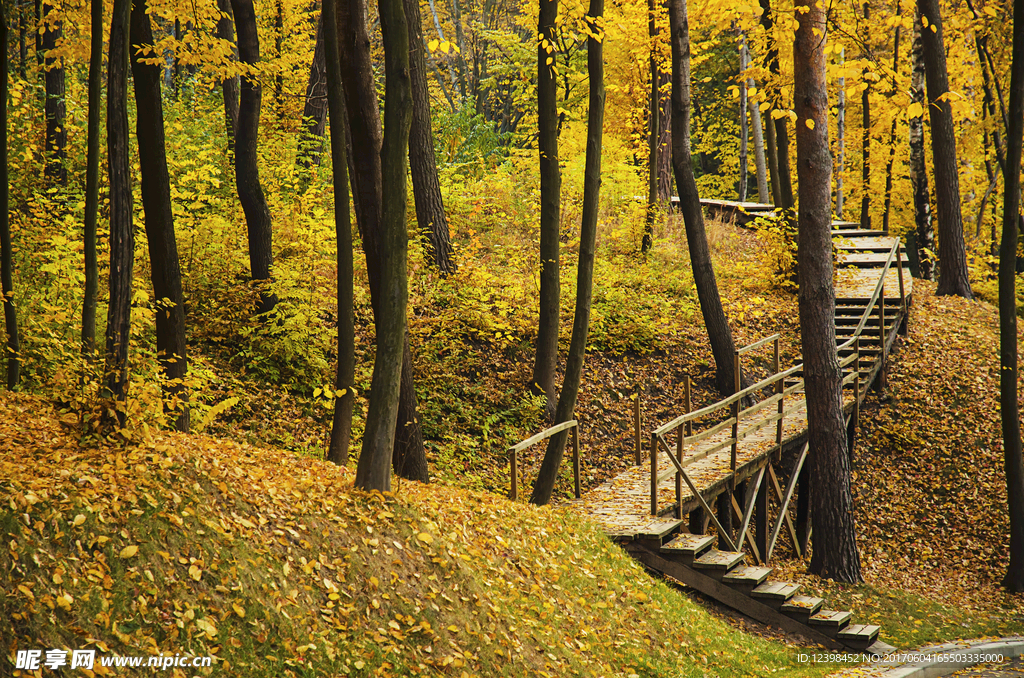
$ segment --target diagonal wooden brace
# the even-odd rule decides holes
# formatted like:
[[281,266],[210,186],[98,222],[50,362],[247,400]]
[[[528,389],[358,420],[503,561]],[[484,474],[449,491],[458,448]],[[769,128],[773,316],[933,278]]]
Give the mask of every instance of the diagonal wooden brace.
[[724,529],[700,492],[699,492],[679,461],[674,456],[666,440],[659,434],[655,434],[659,443],[665,448],[668,457],[689,488],[691,492],[698,500],[707,517],[710,517],[718,532],[720,539],[724,540],[731,551],[736,551],[737,549],[730,536]]
[[780,499],[779,515],[772,530],[769,541],[766,560],[770,558],[784,519],[790,530],[798,556],[802,557],[799,542],[788,511],[788,507],[794,493],[802,467],[807,458],[809,443],[805,443],[795,466],[784,496],[779,491],[777,479],[772,470],[772,479],[775,485],[776,492]]

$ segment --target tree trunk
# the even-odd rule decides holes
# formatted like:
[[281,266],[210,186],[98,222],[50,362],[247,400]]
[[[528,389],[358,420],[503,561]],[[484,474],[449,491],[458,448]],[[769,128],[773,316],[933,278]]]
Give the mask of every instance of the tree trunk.
[[[759,202],[763,204],[770,204],[771,198],[768,186],[768,180],[765,153],[765,146],[761,114],[757,98],[748,97],[748,106],[750,115],[753,138],[756,175]],[[742,44],[742,61],[749,68],[750,60],[749,50],[744,36]],[[746,81],[748,92],[756,87],[754,79],[748,77]]]
[[103,58],[103,0],[91,0],[91,29],[88,86],[87,156],[83,247],[85,283],[82,317],[81,341],[83,353],[91,358],[96,352],[96,316],[99,281],[97,251],[97,231],[100,152],[99,146],[101,117],[100,108],[102,100],[101,85]]
[[[862,192],[860,220],[861,228],[865,230],[871,230],[870,199],[870,161],[871,139],[870,92],[870,84],[865,77],[866,88],[862,92]],[[864,19],[870,27],[870,5],[867,1],[863,5]],[[871,60],[870,51],[866,49],[865,58]],[[865,39],[865,45],[869,43]]]
[[[283,13],[282,0],[276,0],[276,11],[274,24],[275,32],[275,50],[274,57],[280,62],[282,56],[283,42]],[[277,73],[274,77],[274,93],[276,114],[279,121],[283,116],[283,77],[279,69]]]
[[466,47],[462,23],[461,9],[458,0],[449,0],[452,22],[454,26],[458,51],[455,56],[455,60],[458,67],[461,98],[464,102],[470,89],[468,79],[468,69],[465,61]]
[[[892,203],[893,177],[893,168],[895,159],[897,120],[895,116],[891,122],[889,144],[889,154],[886,167],[883,219],[883,232],[888,235],[890,226],[890,215]],[[895,30],[893,52],[893,72],[899,74],[900,54],[899,50],[902,25],[897,25]],[[898,91],[895,84],[890,91],[890,99],[897,97]],[[899,3],[897,3],[897,16],[899,13]]]
[[336,0],[323,0],[321,21],[318,25],[318,34],[324,41],[327,104],[330,118],[332,167],[334,194],[334,209],[337,249],[338,360],[334,388],[343,394],[335,397],[330,441],[327,459],[339,465],[347,464],[349,454],[351,423],[354,404],[355,351],[354,346],[353,259],[346,140],[346,114],[339,51]]
[[745,38],[741,30],[738,34],[739,52],[739,73],[740,77],[739,92],[739,112],[740,134],[739,163],[739,175],[737,189],[738,198],[739,202],[745,202],[747,198],[748,168],[748,143],[749,133],[747,111],[748,92],[746,80],[741,76],[747,67],[746,60]]
[[[235,154],[236,187],[247,223],[249,256],[252,279],[261,284],[258,314],[264,314],[273,310],[278,298],[269,289],[273,256],[271,215],[261,186],[258,169],[258,134],[262,96],[262,88],[257,78],[246,76],[241,79],[239,107]],[[239,59],[244,64],[253,68],[260,63],[260,49],[253,0],[231,0],[238,37]]]
[[[229,154],[234,154],[235,139],[239,115],[239,79],[237,75],[224,79],[221,84],[224,103],[227,144],[227,150]],[[231,0],[218,0],[218,7],[221,13],[220,17],[217,23],[217,37],[234,45],[235,41],[233,25],[233,17],[231,5]]]
[[[843,175],[845,164],[845,111],[846,107],[845,78],[841,76],[837,80],[837,135],[836,184],[836,215],[839,220],[843,218],[844,197]],[[840,48],[838,58],[838,66],[843,67],[845,63],[845,49]]]
[[324,145],[325,127],[328,113],[327,90],[327,80],[325,48],[324,20],[322,15],[317,24],[316,41],[306,91],[296,164],[307,171],[320,164]]
[[[382,134],[364,8],[362,0],[340,0],[337,6],[339,45],[351,144],[351,183],[357,221],[366,258],[371,299],[376,323],[380,323],[383,312],[380,303],[382,284],[382,263],[386,246],[382,233],[382,175],[381,158]],[[395,426],[403,429],[394,435],[395,444],[404,448],[394,452],[393,458],[403,474],[427,469],[415,394],[412,388],[411,360],[402,355],[403,374],[409,364],[408,378],[403,377]],[[428,481],[427,475],[413,477],[403,475],[410,479]],[[405,354],[409,345],[405,341]]]
[[1024,138],[1024,0],[1015,0],[1014,5],[1012,58],[1004,197],[1003,228],[1000,251],[999,277],[1000,353],[1000,404],[1010,527],[1009,566],[1002,583],[1010,591],[1016,593],[1024,591],[1024,468],[1017,393],[1018,372],[1016,274],[1015,266],[1018,244],[1018,221],[1020,213],[1020,181],[1022,142]]
[[[7,336],[6,349],[7,356],[6,381],[8,389],[12,390],[18,385],[20,377],[19,336],[13,286],[13,259],[9,213],[8,136],[7,132],[9,60],[5,58],[0,61],[0,141],[0,195],[0,290],[3,296],[5,327]],[[0,47],[5,56],[7,52],[9,37],[6,15],[0,13]]]
[[[112,398],[122,405],[127,396],[128,382],[128,360],[134,253],[134,232],[132,218],[132,192],[130,168],[127,93],[129,58],[129,21],[132,0],[115,0],[112,12],[109,45],[107,92],[107,129],[109,185],[110,232],[109,298],[106,333],[106,398]],[[118,422],[123,426],[125,419],[125,410],[118,404],[116,414]]]
[[[582,374],[592,301],[593,276],[600,197],[601,162],[605,97],[603,74],[603,24],[604,0],[590,0],[589,12],[586,18],[592,32],[587,41],[589,88],[587,144],[579,254],[577,276],[577,290],[573,328],[566,368],[555,417],[555,423],[572,420]],[[568,434],[567,430],[550,438],[530,501],[537,505],[546,505],[550,500],[563,456]]]
[[910,256],[912,261],[916,259],[919,277],[926,280],[934,280],[932,254],[934,250],[934,240],[929,187],[925,160],[923,118],[923,110],[925,103],[924,81],[925,73],[921,35],[921,16],[918,10],[915,15],[912,55],[911,100],[922,107],[922,115],[909,118],[910,174],[915,212],[915,228],[912,233],[915,246],[911,248]]
[[560,282],[559,273],[560,172],[558,150],[558,123],[555,67],[558,0],[540,0],[538,33],[541,37],[538,46],[538,87],[538,137],[540,180],[540,272],[539,319],[536,356],[532,379],[532,388],[535,393],[545,395],[548,419],[553,418],[555,403],[555,375],[558,347]]
[[166,158],[161,90],[161,69],[159,65],[142,63],[139,51],[154,44],[146,0],[135,0],[131,15],[131,61],[137,112],[137,138],[141,172],[141,188],[154,294],[158,310],[155,315],[157,354],[165,380],[163,385],[166,411],[173,413],[175,430],[188,432],[190,423],[187,390],[184,383],[188,367],[185,312],[170,193],[170,182]]
[[973,297],[969,282],[962,223],[955,133],[951,105],[945,97],[949,90],[941,15],[937,0],[918,0],[918,8],[927,25],[922,28],[922,41],[931,128],[931,135],[939,227],[939,275],[937,295],[957,295],[969,299]]
[[27,80],[27,67],[26,16],[26,9],[27,5],[19,2],[18,12],[19,46],[18,45],[19,57],[19,73],[22,80]]
[[767,144],[766,153],[768,162],[769,174],[771,180],[770,184],[773,204],[777,207],[781,208],[783,202],[781,188],[780,170],[778,162],[778,153],[776,137],[776,129],[773,118],[769,117],[766,124],[767,136]]
[[413,108],[409,144],[409,157],[418,228],[426,243],[428,260],[444,275],[455,273],[455,265],[447,220],[442,197],[436,162],[430,112],[429,90],[426,74],[425,49],[422,31],[422,20],[417,0],[404,0],[405,11],[409,28],[410,54],[410,68]]
[[[45,103],[44,108],[46,124],[45,142],[46,156],[45,177],[63,186],[67,183],[66,154],[67,133],[65,126],[65,72],[63,59],[51,56],[51,51],[56,49],[58,42],[63,36],[63,21],[59,19],[52,24],[48,24],[43,33],[42,48],[45,54]],[[46,3],[43,7],[44,17],[50,13],[61,11],[57,6]]]
[[[769,165],[776,170],[773,176],[773,192],[775,196],[775,205],[783,210],[784,214],[789,215],[794,207],[794,201],[789,158],[789,147],[787,117],[781,117],[771,121],[774,128],[769,136],[770,146],[774,146],[775,161]],[[773,75],[772,96],[776,107],[781,105],[781,94],[777,85],[780,75],[779,51],[774,34],[774,21],[771,13],[770,0],[759,0],[762,11],[760,22],[764,30],[769,47],[767,57],[769,72]],[[778,186],[777,192],[775,186],[776,182]]]
[[402,0],[378,0],[385,55],[385,108],[384,133],[381,154],[382,177],[381,192],[382,199],[381,220],[380,279],[376,319],[377,345],[364,438],[354,485],[365,490],[389,491],[391,487],[390,470],[395,441],[406,329],[405,321],[407,296],[406,261],[406,158],[412,114],[412,99],[409,66],[409,36]]
[[795,104],[798,181],[801,189],[799,216],[799,309],[807,404],[813,533],[815,538],[809,571],[820,576],[850,583],[861,582],[859,556],[857,551],[850,484],[850,469],[842,402],[842,375],[837,356],[834,321],[835,291],[832,280],[833,272],[831,232],[831,162],[828,140],[828,107],[824,50],[826,25],[824,7],[812,5],[800,19],[794,41],[794,100]]
[[671,199],[675,194],[674,181],[672,172],[671,151],[671,72],[659,69],[659,87],[660,95],[659,124],[658,184],[658,197],[660,204],[669,205]]
[[656,0],[648,0],[648,26],[650,42],[649,73],[651,86],[648,110],[649,125],[648,136],[648,196],[644,230],[640,251],[644,254],[650,251],[653,243],[654,224],[661,211],[659,200],[659,174],[661,149],[660,124],[661,99],[660,94],[660,77],[656,41],[659,33],[656,18]]
[[690,151],[690,46],[686,0],[670,0],[669,7],[672,53],[673,88],[672,141],[673,162],[685,227],[693,275],[704,320],[716,365],[716,380],[719,391],[725,395],[733,393],[735,384],[733,359],[735,347],[726,315],[722,306],[706,236],[700,202],[693,172]]

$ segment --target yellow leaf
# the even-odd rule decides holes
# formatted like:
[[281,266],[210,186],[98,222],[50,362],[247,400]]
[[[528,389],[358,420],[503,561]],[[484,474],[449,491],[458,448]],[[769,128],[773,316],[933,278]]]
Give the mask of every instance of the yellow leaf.
[[77,527],[81,525],[85,522],[86,518],[83,514],[79,514],[74,518],[73,525]]
[[64,593],[56,598],[57,605],[66,610],[70,610],[71,604],[75,601],[68,593]]
[[553,59],[552,57],[548,57],[546,60],[546,65],[550,65],[553,63]]
[[917,102],[912,102],[907,108],[907,114],[908,118],[916,118],[922,116],[923,112],[923,107],[921,103]]
[[245,609],[237,603],[232,603],[232,607],[236,614],[241,618],[245,618]]
[[119,558],[126,559],[132,557],[137,554],[138,550],[138,545],[129,545],[120,551]]
[[812,131],[815,127],[815,123],[813,119],[809,118],[805,120],[805,124],[808,129],[812,129]]
[[417,535],[417,539],[421,542],[425,544],[431,544],[433,541],[433,537],[430,533],[422,532]]
[[194,564],[189,567],[189,573],[190,577],[197,581],[201,581],[203,570]]
[[439,45],[439,40],[433,39],[428,42],[428,47],[431,52],[436,51]]

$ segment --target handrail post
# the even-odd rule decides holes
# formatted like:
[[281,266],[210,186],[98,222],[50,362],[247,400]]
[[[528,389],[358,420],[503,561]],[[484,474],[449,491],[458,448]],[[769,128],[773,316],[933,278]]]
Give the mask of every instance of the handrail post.
[[[733,403],[732,412],[734,420],[732,428],[731,464],[732,478],[732,489],[735,490],[735,475],[737,464],[737,456],[740,407],[742,399],[738,399]],[[733,362],[734,374],[734,393],[738,393],[741,389],[741,364],[739,350],[734,350]]]
[[579,429],[579,424],[577,420],[577,424],[571,429],[572,434],[573,456],[573,468],[575,488],[575,499],[581,499],[581,465],[579,439],[578,431]]
[[518,497],[518,466],[517,461],[518,453],[514,448],[509,451],[511,474],[511,482],[510,501],[516,501]]
[[[779,416],[776,433],[776,442],[780,454],[783,437],[784,427],[784,393],[785,389],[784,378],[779,378],[776,388],[776,391],[779,396],[779,400],[777,408],[777,412]],[[775,338],[774,345],[773,368],[776,375],[780,374],[780,338]]]
[[879,332],[880,342],[880,356],[881,364],[879,378],[879,384],[880,390],[884,391],[887,386],[886,371],[886,356],[887,334],[885,304],[885,287],[883,283],[880,299],[880,328]]
[[636,393],[634,404],[634,423],[635,445],[635,465],[640,466],[643,460],[641,432],[641,413],[640,390],[638,386]]
[[658,490],[657,467],[658,445],[656,434],[652,433],[650,444],[651,483],[651,516],[658,516]]
[[855,385],[854,420],[859,422],[859,413],[861,397],[860,366],[861,359],[860,348],[860,336],[858,335],[855,339],[854,349],[855,359],[853,363],[855,370],[854,387]]
[[[692,411],[692,405],[691,401],[692,395],[692,389],[691,378],[689,374],[684,375],[684,389],[685,413],[688,414]],[[686,421],[686,436],[693,436],[693,425],[691,421]]]
[[[675,478],[675,484],[677,509],[676,510],[677,518],[682,519],[682,506],[681,502],[682,490],[682,476],[677,472]],[[685,427],[679,427],[677,430],[677,442],[676,457],[681,466],[683,459],[684,435]]]
[[904,277],[902,263],[902,246],[898,245],[897,255],[898,267],[898,274],[901,303],[903,318],[900,328],[900,334],[906,337],[909,331],[909,316],[906,296],[904,284]]

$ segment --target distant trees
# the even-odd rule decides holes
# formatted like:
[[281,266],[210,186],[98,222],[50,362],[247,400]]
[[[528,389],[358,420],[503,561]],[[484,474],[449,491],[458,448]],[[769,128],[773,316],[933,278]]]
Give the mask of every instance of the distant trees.
[[940,263],[937,293],[941,295],[958,295],[969,299],[973,297],[969,281],[962,222],[955,132],[952,108],[948,97],[949,89],[942,21],[938,0],[916,0],[922,20],[922,51],[925,69],[931,128],[931,141],[935,178],[935,187],[939,236],[938,254]]
[[67,133],[65,123],[65,71],[62,59],[52,54],[63,35],[63,18],[56,5],[49,2],[42,2],[43,26],[41,47],[44,57],[44,67],[45,99],[44,110],[46,122],[45,144],[46,152],[45,177],[63,186],[67,181],[66,159]]
[[800,18],[794,41],[794,99],[797,118],[795,129],[800,200],[798,222],[799,310],[808,420],[812,516],[814,540],[810,568],[811,573],[845,582],[862,581],[853,518],[849,459],[842,401],[842,376],[837,357],[834,319],[835,297],[831,235],[831,179],[832,167],[828,139],[828,108],[824,50],[826,30],[825,11],[822,4],[812,4]]
[[99,196],[100,134],[101,85],[103,61],[102,56],[104,38],[103,21],[103,0],[91,0],[91,27],[88,84],[87,153],[85,205],[83,244],[85,284],[82,313],[82,326],[81,337],[83,353],[91,357],[96,349],[96,314],[99,279],[97,252],[97,229]]
[[[915,223],[915,227],[908,235],[911,263],[917,265],[917,275],[926,280],[933,280],[933,262],[930,254],[934,249],[934,243],[929,186],[925,160],[924,139],[924,126],[922,116],[912,116],[908,122],[909,128],[910,179],[912,188]],[[911,99],[914,104],[919,104],[924,109],[925,94],[924,89],[925,70],[922,45],[920,11],[915,11],[915,18],[912,51]]]
[[1017,389],[1018,371],[1016,268],[1018,248],[1018,225],[1021,213],[1020,196],[1020,182],[1022,143],[1024,139],[1024,0],[1015,0],[1013,14],[1013,41],[1003,202],[1003,227],[999,261],[1000,375],[1000,405],[1010,529],[1009,562],[1003,585],[1012,592],[1024,592],[1024,470]]

